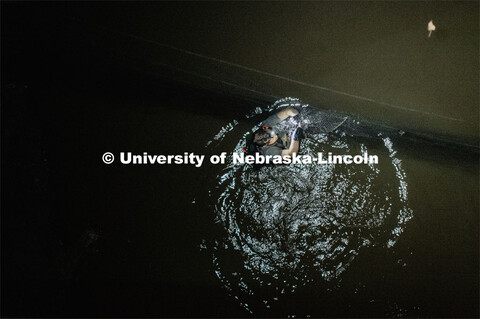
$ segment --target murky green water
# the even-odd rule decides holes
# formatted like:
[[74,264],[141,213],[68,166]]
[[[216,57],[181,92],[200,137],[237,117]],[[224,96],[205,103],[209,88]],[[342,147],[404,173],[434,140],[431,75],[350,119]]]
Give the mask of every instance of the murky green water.
[[[478,317],[479,277],[479,161],[478,148],[427,140],[408,129],[454,135],[461,143],[473,135],[478,142],[478,29],[478,3],[442,3],[259,3],[238,3],[172,4],[161,6],[128,3],[76,4],[13,5],[2,11],[2,171],[2,316],[266,317]],[[305,120],[315,123],[316,106],[356,114],[333,134],[314,133],[304,142],[301,153],[336,152],[355,154],[366,151],[379,157],[379,165],[289,165],[253,170],[247,166],[219,165],[124,166],[118,163],[107,166],[100,161],[104,151],[171,154],[190,152],[208,155],[240,151],[246,135],[275,108],[292,104],[302,109]],[[246,69],[218,67],[218,63],[182,56],[176,49],[169,53],[144,39],[160,42],[268,72],[423,112],[395,110],[330,93],[263,74],[255,77]],[[432,17],[439,28],[428,41],[425,26]],[[140,35],[138,42],[132,42],[122,35],[113,36],[111,30]],[[277,96],[296,96],[302,100],[286,99],[274,104]],[[110,30],[100,31],[90,24],[105,24]],[[431,113],[461,120],[431,117]],[[406,124],[393,129],[381,125]],[[240,82],[227,84],[229,77]]]
[[[240,2],[141,4],[98,4],[95,12],[81,5],[70,7],[64,15],[76,19],[73,25],[100,38],[98,46],[104,45],[142,62],[149,71],[219,91],[266,99],[272,103],[283,96],[300,96],[313,105],[322,106],[399,127],[405,130],[425,132],[450,138],[460,137],[474,144],[478,141],[479,70],[479,7],[476,1],[444,2],[415,1],[411,2],[372,1],[348,2]],[[437,29],[428,38],[427,23],[434,20]]]

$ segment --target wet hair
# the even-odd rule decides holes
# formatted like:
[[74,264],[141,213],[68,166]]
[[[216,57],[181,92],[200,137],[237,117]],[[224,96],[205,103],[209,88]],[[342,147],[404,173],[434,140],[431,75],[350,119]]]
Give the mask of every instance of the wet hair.
[[270,133],[261,128],[254,132],[253,137],[253,143],[259,147],[261,147],[260,148],[264,146],[270,141],[271,137]]

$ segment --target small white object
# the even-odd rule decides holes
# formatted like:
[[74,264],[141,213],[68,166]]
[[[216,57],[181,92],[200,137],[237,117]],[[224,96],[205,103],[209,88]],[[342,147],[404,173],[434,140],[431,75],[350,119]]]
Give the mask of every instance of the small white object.
[[428,24],[427,31],[428,29],[429,33],[428,37],[431,37],[432,32],[435,31],[436,27],[433,23],[433,20],[430,20]]

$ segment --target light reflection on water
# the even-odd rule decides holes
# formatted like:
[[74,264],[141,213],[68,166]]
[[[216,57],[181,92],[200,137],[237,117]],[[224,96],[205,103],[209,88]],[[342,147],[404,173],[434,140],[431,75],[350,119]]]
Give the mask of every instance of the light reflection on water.
[[[363,137],[346,135],[339,127],[335,134],[309,134],[302,144],[300,154],[315,156],[319,152],[343,155],[354,155],[366,153],[379,156],[379,165],[311,164],[282,165],[265,167],[258,171],[247,165],[233,165],[231,156],[222,173],[218,177],[218,186],[209,191],[215,211],[216,222],[224,229],[223,236],[205,245],[205,249],[212,254],[216,274],[233,297],[252,313],[260,307],[269,308],[284,295],[294,293],[298,287],[319,284],[334,287],[350,264],[363,248],[380,245],[388,248],[394,245],[412,214],[408,204],[406,176],[391,140],[387,137]],[[293,106],[302,111],[299,117],[304,125],[311,128],[318,124],[317,111],[296,99],[285,98],[264,109],[257,108],[248,118],[288,106]],[[207,146],[216,143],[226,150],[240,153],[245,145],[244,137],[233,148],[221,144],[224,137],[234,130],[238,123],[234,121],[221,130]],[[281,125],[287,131],[296,126],[296,120],[292,119]]]

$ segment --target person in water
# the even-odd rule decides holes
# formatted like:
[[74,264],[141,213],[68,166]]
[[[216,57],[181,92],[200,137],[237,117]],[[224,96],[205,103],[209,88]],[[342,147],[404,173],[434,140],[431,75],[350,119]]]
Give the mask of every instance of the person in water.
[[290,117],[294,117],[299,113],[295,108],[288,108],[284,110],[272,115],[265,120],[261,128],[254,132],[252,141],[258,151],[263,155],[272,155],[291,156],[299,151],[300,140],[304,138],[303,130],[300,125],[292,134],[290,140],[286,134],[281,134],[281,139],[277,134],[275,130],[276,125]]

